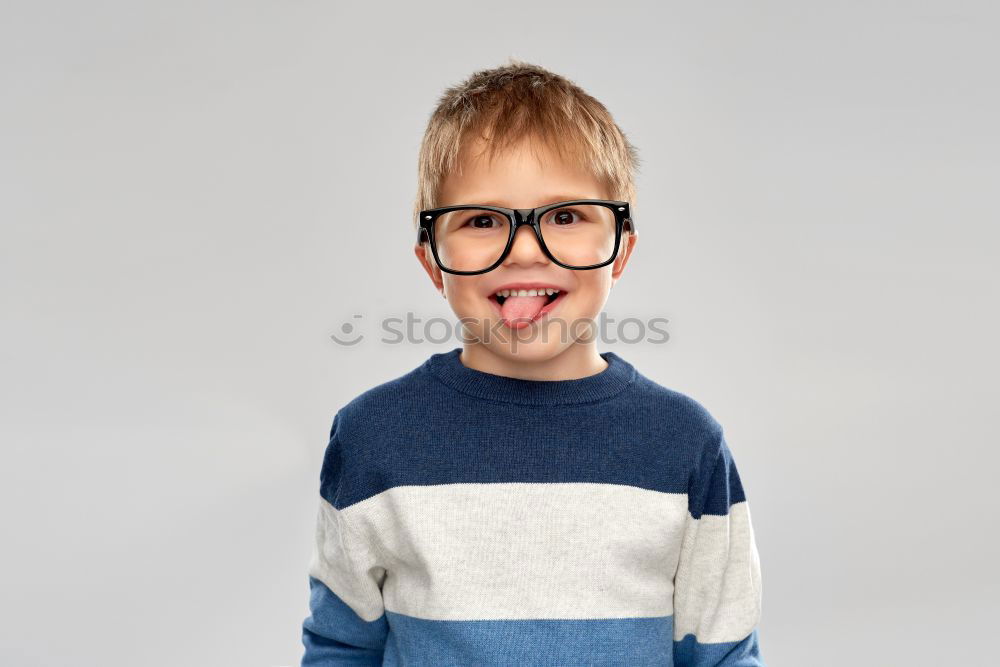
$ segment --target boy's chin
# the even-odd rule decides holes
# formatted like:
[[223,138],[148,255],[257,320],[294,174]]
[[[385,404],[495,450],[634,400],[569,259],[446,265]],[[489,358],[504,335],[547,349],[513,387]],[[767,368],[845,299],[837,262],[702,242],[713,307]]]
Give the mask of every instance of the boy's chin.
[[556,357],[565,350],[566,345],[557,338],[547,340],[537,339],[518,341],[520,340],[507,341],[495,340],[483,346],[489,348],[490,352],[498,357],[518,362],[530,362],[534,363],[543,362]]

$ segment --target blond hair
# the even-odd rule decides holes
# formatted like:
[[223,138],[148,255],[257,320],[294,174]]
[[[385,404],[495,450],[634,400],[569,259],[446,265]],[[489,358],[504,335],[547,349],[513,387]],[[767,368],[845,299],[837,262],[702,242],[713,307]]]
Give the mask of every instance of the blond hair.
[[639,165],[638,151],[629,141],[604,105],[568,79],[536,65],[510,58],[507,64],[475,72],[464,82],[446,89],[430,117],[421,145],[418,162],[418,188],[412,219],[416,227],[419,211],[437,206],[442,183],[450,171],[461,173],[460,155],[467,140],[479,136],[485,140],[490,160],[523,139],[540,139],[563,159],[573,160],[589,169],[607,187],[611,199],[634,202],[636,194],[634,181]]

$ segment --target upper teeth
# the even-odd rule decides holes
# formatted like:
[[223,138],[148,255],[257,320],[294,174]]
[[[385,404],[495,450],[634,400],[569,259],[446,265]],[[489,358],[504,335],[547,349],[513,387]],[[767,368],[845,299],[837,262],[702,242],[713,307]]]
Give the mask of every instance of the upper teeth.
[[538,289],[506,290],[500,290],[494,295],[503,297],[516,296],[532,296],[551,295],[559,292],[559,289],[551,288],[540,288]]

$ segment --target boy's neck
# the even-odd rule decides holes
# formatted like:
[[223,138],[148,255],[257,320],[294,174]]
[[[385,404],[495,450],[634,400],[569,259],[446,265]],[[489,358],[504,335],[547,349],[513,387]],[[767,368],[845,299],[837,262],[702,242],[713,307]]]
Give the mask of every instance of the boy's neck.
[[570,345],[566,350],[554,357],[540,361],[515,355],[509,357],[498,355],[481,343],[465,343],[459,361],[465,367],[492,374],[519,379],[549,381],[578,379],[595,375],[608,368],[608,363],[600,356],[594,340],[588,343],[578,343]]

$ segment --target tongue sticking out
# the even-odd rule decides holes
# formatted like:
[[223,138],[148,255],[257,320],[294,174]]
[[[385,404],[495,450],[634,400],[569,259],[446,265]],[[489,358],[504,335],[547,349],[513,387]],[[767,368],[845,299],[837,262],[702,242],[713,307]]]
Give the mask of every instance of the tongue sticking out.
[[532,297],[530,296],[512,296],[506,298],[501,308],[501,315],[503,319],[509,323],[516,323],[520,320],[525,324],[536,317],[540,311],[547,303],[548,297],[544,295]]

